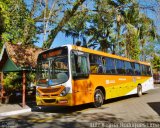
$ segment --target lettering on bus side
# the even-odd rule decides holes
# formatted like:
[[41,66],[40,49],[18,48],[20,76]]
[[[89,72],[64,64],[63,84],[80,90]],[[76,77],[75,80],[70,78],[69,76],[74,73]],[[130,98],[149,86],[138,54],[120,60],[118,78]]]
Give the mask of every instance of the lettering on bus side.
[[126,81],[126,78],[119,78],[120,81]]
[[106,80],[106,84],[112,84],[116,83],[115,80]]

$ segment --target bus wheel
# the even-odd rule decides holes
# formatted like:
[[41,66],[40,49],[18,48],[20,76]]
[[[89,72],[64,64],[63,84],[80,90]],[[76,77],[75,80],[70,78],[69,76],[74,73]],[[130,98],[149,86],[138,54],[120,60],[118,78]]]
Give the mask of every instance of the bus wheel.
[[143,86],[139,85],[137,87],[137,95],[138,97],[142,96],[142,87]]
[[101,106],[103,103],[104,99],[104,95],[100,89],[96,89],[94,95],[94,101],[93,106],[97,108],[97,107],[101,107]]

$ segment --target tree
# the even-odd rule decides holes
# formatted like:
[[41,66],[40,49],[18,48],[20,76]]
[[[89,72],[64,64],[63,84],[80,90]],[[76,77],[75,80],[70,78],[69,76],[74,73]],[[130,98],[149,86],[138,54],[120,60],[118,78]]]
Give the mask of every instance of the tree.
[[147,17],[145,17],[147,16],[143,14],[140,16],[139,25],[139,33],[140,31],[139,38],[141,46],[141,53],[142,59],[144,62],[146,58],[145,57],[145,52],[144,47],[147,42],[148,42],[152,43],[156,38],[157,34],[156,33],[156,28],[153,23],[153,20],[152,20]]
[[158,55],[156,56],[160,55],[160,49],[159,51],[160,43],[159,41],[153,41],[152,43],[148,42],[146,43],[143,49],[145,53],[145,57],[147,61],[151,61],[153,59],[154,55]]
[[128,28],[126,35],[126,49],[127,53],[126,54],[128,58],[132,59],[139,60],[140,54],[140,48],[138,40],[139,36],[139,32],[138,29],[137,29],[132,25],[128,23],[127,26],[127,30]]
[[48,41],[44,42],[43,47],[46,48],[50,48],[50,46],[51,46],[53,41],[54,41],[55,38],[59,31],[60,32],[64,26],[70,19],[71,18],[73,17],[77,10],[80,5],[82,5],[85,0],[77,0],[73,3],[73,7],[72,8],[65,11],[64,14],[63,18],[62,18],[55,28],[51,30],[47,40]]
[[101,50],[114,53],[121,55],[126,54],[127,57],[132,58],[132,53],[138,56],[141,54],[138,51],[142,50],[142,54],[144,57],[144,51],[143,50],[146,42],[152,42],[156,35],[155,27],[152,20],[145,15],[140,13],[140,7],[136,0],[97,0],[93,1],[92,7],[89,6],[84,8],[84,5],[87,0],[31,0],[30,6],[26,4],[29,3],[22,0],[0,0],[2,9],[2,13],[4,18],[0,18],[0,19],[4,19],[5,30],[2,35],[4,41],[11,41],[14,43],[21,42],[27,45],[32,44],[36,41],[37,37],[36,35],[40,34],[44,34],[43,43],[43,47],[50,48],[56,36],[60,31],[65,32],[67,36],[72,36],[74,41],[76,39],[82,38],[83,42],[86,42],[88,46],[92,47],[99,46]]
[[88,37],[87,46],[90,47],[94,48],[99,45],[100,46],[99,49],[106,52],[110,50],[112,53],[113,51],[113,49],[114,35],[112,35],[114,30],[113,29],[114,16],[115,16],[113,9],[112,10],[108,4],[108,1],[103,0],[101,1],[96,0],[94,4],[95,4],[94,9],[92,10],[87,10],[89,11],[88,15],[88,19],[86,24],[87,24],[85,29],[84,34]]
[[[144,14],[141,13],[139,9],[139,5],[135,0],[131,0],[129,4],[125,3],[127,5],[122,6],[122,3],[121,6],[122,8],[119,9],[119,13],[117,19],[117,28],[119,31],[122,30],[121,33],[122,41],[125,47],[125,56],[134,59],[140,59],[140,51],[142,54],[142,60],[144,60],[144,46],[146,42],[151,42],[155,39],[156,35],[155,27],[153,24],[153,20],[152,20]],[[120,35],[118,31],[118,37]],[[135,54],[136,54],[137,57],[135,58]],[[123,0],[122,2],[124,2]],[[125,41],[125,43],[123,42]],[[141,47],[140,45],[141,43]],[[124,39],[125,37],[125,40]]]
[[85,37],[84,33],[86,26],[86,22],[88,18],[88,16],[86,8],[84,8],[81,10],[76,12],[75,15],[76,16],[73,16],[63,28],[62,31],[67,37],[69,36],[73,38],[73,44],[75,44],[75,39],[80,40],[78,39],[82,39],[84,44],[85,44],[85,39],[84,35]]
[[68,0],[54,0],[56,1],[48,0],[31,0],[31,5],[26,5],[29,3],[22,0],[0,0],[1,4],[4,8],[2,13],[3,13],[5,25],[5,31],[2,35],[3,39],[4,42],[9,41],[13,42],[14,43],[20,42],[23,44],[32,44],[37,40],[36,35],[39,34],[44,34],[43,48],[44,47],[49,49],[51,45],[58,32],[60,32],[67,22],[74,16],[76,12],[83,3],[86,0],[72,0],[74,1]]
[[154,69],[155,68],[160,68],[160,57],[156,54],[155,55],[154,53],[153,58],[151,61]]
[[[4,42],[10,41],[14,43],[16,43],[20,42],[24,44],[32,44],[33,38],[34,38],[36,33],[35,32],[35,25],[33,21],[30,17],[29,12],[26,7],[25,3],[21,0],[4,0],[6,1],[0,0],[2,9],[2,13],[4,18],[5,29],[2,35],[3,41]],[[28,31],[26,31],[26,26],[29,25],[33,28]],[[26,36],[26,33],[29,33],[29,36]]]
[[2,34],[4,31],[4,18],[1,12],[1,7],[0,9],[0,49],[2,46]]
[[74,28],[69,27],[66,31],[68,35],[71,35],[75,38],[73,39],[78,38],[80,33],[86,36],[88,40],[87,41],[87,46],[90,47],[94,48],[99,45],[102,51],[115,53],[121,55],[125,55],[126,57],[134,59],[139,60],[141,55],[143,61],[145,58],[145,52],[144,47],[146,43],[153,42],[157,36],[155,27],[152,19],[151,19],[144,14],[140,12],[140,7],[139,3],[135,0],[104,0],[98,1],[100,0],[95,0],[94,4],[94,8],[86,10],[88,11],[88,19],[82,22],[87,22],[83,24],[87,24],[83,29],[79,29],[79,26],[74,25],[73,24]]

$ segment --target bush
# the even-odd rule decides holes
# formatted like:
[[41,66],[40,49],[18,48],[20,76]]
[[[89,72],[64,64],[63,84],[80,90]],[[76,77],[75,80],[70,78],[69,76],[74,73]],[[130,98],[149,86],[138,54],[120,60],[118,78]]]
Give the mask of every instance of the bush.
[[[7,93],[10,94],[15,91],[21,91],[22,89],[22,73],[20,72],[12,72],[4,74],[4,88]],[[33,83],[35,79],[35,73],[29,72],[31,73],[27,72],[26,75],[26,89],[29,90],[30,88],[30,86],[29,86],[31,82]]]

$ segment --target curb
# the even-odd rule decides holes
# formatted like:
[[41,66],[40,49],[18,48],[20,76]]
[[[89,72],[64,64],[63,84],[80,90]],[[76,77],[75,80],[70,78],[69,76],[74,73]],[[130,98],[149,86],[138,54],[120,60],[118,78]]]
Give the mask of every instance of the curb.
[[11,116],[11,115],[15,115],[28,112],[31,112],[31,108],[27,108],[25,109],[13,111],[8,112],[0,113],[0,117]]

